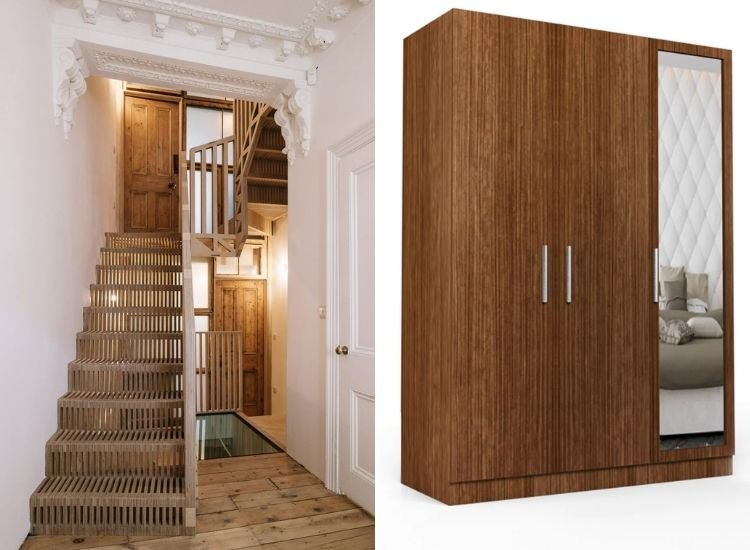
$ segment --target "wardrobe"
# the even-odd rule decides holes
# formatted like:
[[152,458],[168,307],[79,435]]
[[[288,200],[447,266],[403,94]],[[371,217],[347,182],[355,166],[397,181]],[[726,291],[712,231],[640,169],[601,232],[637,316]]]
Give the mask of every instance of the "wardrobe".
[[[404,40],[403,260],[402,295],[402,483],[445,503],[456,504],[731,474],[734,449],[731,179],[731,52],[727,50],[453,9]],[[719,350],[711,389],[685,383],[666,388],[665,357],[684,348],[662,343],[659,331],[674,318],[708,317],[721,309],[722,339],[694,341]],[[712,284],[720,308],[702,313],[665,311],[665,296],[672,286],[665,273],[679,267]],[[680,427],[670,434],[659,423],[669,415],[701,414],[702,396],[710,393],[719,428]],[[684,232],[712,263],[695,265],[693,256],[678,257]],[[719,229],[704,238],[701,227],[701,199],[718,215]],[[700,63],[716,59],[718,75],[707,85]],[[689,411],[666,409],[672,391]],[[679,64],[697,62],[696,68],[670,68],[668,54]],[[683,195],[695,196],[685,205],[674,204]],[[670,89],[682,92],[681,107]]]

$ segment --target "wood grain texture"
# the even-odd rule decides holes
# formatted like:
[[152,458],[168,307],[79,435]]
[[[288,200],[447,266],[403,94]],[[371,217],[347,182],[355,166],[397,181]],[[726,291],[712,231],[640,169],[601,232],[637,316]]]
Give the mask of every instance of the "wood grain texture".
[[[287,478],[272,475],[274,471],[293,470],[306,471],[285,453],[199,461],[198,466],[198,482],[199,496],[196,535],[188,537],[99,536],[31,536],[22,545],[23,550],[53,550],[136,548],[158,550],[259,548],[273,550],[287,550],[319,548],[349,550],[372,550],[374,546],[374,520],[345,497],[333,494],[325,488],[321,481],[307,473],[313,482],[299,487],[284,487]],[[216,474],[234,472],[243,478],[253,478],[255,485],[250,485],[246,482],[223,483]],[[213,488],[225,488],[228,484],[233,488],[224,495],[215,497]]]
[[[443,502],[460,503],[729,474],[734,445],[730,326],[727,340],[727,446],[662,453],[658,449],[658,310],[652,299],[652,250],[658,245],[657,40],[453,10],[404,40],[404,183],[402,333],[402,482]],[[726,304],[731,321],[731,205],[725,212]],[[564,303],[564,249],[573,245],[573,304]],[[541,245],[549,244],[549,304],[540,304]],[[731,193],[731,127],[725,126],[725,197]],[[725,108],[731,110],[731,67],[724,56]]]
[[452,233],[451,172],[453,120],[451,116],[453,12],[449,12],[404,42],[404,117],[403,212],[402,369],[402,483],[440,499],[447,498],[449,468],[450,424],[449,397],[446,375],[451,354],[451,307],[452,269],[445,268],[454,262],[451,246]]
[[573,256],[572,278],[573,286],[572,303],[564,305],[557,327],[561,333],[558,370],[557,436],[561,454],[557,472],[573,471],[649,463],[651,459],[653,405],[651,387],[653,351],[657,344],[655,323],[644,322],[655,307],[650,294],[652,269],[649,227],[650,153],[657,143],[649,124],[649,39],[591,30],[560,26],[559,101],[559,207],[562,218],[556,249],[572,246]]
[[554,451],[554,414],[553,321],[560,306],[556,273],[550,269],[551,300],[546,305],[541,302],[541,249],[556,232],[554,208],[548,198],[554,182],[554,25],[462,11],[454,12],[453,130],[452,243],[454,271],[451,292],[453,326],[450,369],[450,403],[452,420],[451,481],[466,481],[544,473],[556,470]]
[[450,504],[459,504],[527,497],[655,483],[728,475],[732,474],[732,458],[730,457],[631,466],[513,478],[483,481],[450,485],[449,496],[443,502]]
[[126,232],[152,232],[156,231],[175,232],[178,228],[179,192],[176,185],[178,177],[173,160],[180,151],[179,137],[180,133],[179,104],[173,102],[146,98],[126,93],[124,109],[125,125],[124,139],[125,155],[124,180],[124,224]]
[[222,279],[216,278],[214,296],[215,303],[214,328],[218,331],[239,331],[242,335],[242,402],[243,412],[249,416],[262,415],[264,411],[264,381],[265,359],[264,351],[265,281],[259,280]]

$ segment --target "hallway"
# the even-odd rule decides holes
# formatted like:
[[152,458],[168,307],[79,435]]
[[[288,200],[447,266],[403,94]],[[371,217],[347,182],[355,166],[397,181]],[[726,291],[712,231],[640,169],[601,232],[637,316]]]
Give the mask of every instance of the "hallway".
[[328,491],[319,480],[285,453],[202,461],[198,462],[198,502],[197,535],[192,538],[38,536],[28,538],[21,549],[26,550],[109,549],[128,548],[159,550],[208,549],[213,550],[255,548],[270,550],[312,549],[316,548],[362,550],[374,548],[374,519],[346,498]]

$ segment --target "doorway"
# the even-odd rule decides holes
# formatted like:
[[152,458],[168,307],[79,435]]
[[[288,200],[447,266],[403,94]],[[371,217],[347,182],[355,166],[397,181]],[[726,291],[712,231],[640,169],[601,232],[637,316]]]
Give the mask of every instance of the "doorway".
[[249,416],[259,416],[264,414],[265,406],[264,392],[265,388],[265,355],[264,351],[265,341],[265,280],[237,280],[217,279],[215,285],[215,313],[214,326],[216,331],[238,331],[242,333],[242,381],[243,413]]
[[328,487],[342,493],[374,515],[375,487],[375,325],[374,256],[375,252],[374,221],[375,148],[374,127],[371,123],[333,148],[328,155],[328,308],[331,313],[327,326],[328,338]]
[[180,127],[179,99],[152,99],[126,92],[124,104],[125,127],[124,132],[125,161],[124,166],[124,232],[178,232]]

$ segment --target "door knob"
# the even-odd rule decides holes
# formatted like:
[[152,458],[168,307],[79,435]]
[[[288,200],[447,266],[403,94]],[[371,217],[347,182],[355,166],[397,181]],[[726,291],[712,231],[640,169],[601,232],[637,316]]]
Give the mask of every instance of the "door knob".
[[348,351],[349,351],[347,346],[343,346],[339,345],[335,349],[336,354],[341,355],[348,355]]
[[174,190],[176,187],[176,182],[174,181],[170,181],[168,185],[168,187],[170,190]]

